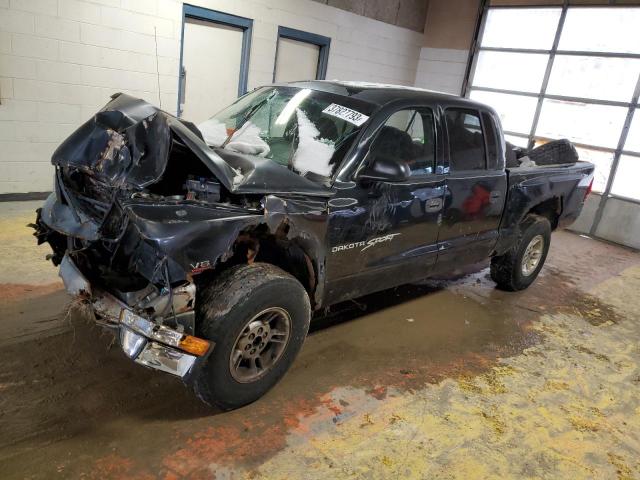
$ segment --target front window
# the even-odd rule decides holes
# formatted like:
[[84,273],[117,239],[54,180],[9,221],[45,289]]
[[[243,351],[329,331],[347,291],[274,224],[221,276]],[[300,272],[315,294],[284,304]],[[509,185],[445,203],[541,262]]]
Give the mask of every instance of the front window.
[[233,104],[198,126],[207,144],[212,147],[223,148],[245,154],[267,158],[304,176],[331,177],[355,138],[357,133],[373,111],[373,105],[347,97],[320,91],[286,86],[261,88],[240,98]]
[[396,159],[406,163],[410,167],[411,177],[434,173],[435,155],[435,125],[432,111],[426,107],[421,109],[406,109],[395,112],[387,120],[379,132],[371,148],[371,154],[374,161],[379,158]]

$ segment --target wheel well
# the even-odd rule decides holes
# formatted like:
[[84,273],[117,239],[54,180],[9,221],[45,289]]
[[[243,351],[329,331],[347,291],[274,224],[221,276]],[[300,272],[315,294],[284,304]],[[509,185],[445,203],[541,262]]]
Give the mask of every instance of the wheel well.
[[562,199],[559,197],[553,197],[538,204],[529,210],[526,214],[530,214],[532,213],[547,218],[551,225],[551,229],[554,230],[557,228],[560,214],[562,210]]
[[303,286],[308,294],[313,309],[315,302],[314,294],[317,286],[317,267],[298,240],[287,238],[288,230],[288,224],[282,224],[273,234],[266,225],[261,225],[239,234],[225,260],[218,263],[213,270],[209,270],[198,276],[198,283],[209,281],[223,271],[235,265],[242,264],[250,264],[255,262],[268,263],[278,267],[295,277]]

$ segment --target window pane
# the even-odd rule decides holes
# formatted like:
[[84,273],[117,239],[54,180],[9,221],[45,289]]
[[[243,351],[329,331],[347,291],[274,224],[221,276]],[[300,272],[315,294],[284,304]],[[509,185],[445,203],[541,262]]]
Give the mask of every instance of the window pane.
[[613,159],[613,152],[605,152],[581,148],[577,148],[579,156],[579,160],[591,162],[595,165],[593,188],[593,191],[601,193],[604,191],[609,175]]
[[640,60],[634,59],[556,55],[554,62],[548,86],[547,93],[552,94],[599,99],[630,102],[640,70]]
[[480,119],[475,111],[454,108],[450,108],[445,111],[447,129],[449,137],[450,171],[478,170],[485,169],[485,158],[484,141],[481,126]]
[[529,134],[534,116],[538,98],[518,95],[505,94],[472,90],[470,98],[486,104],[495,109],[499,116],[504,130],[517,133]]
[[517,9],[489,9],[482,40],[481,46],[488,47],[497,47],[543,49],[551,49],[557,28],[561,10],[557,8],[519,8]]
[[640,153],[640,109],[636,109],[634,113],[632,121],[629,132],[628,132],[624,150],[637,152]]
[[409,134],[414,142],[418,142],[424,145],[425,141],[425,134],[424,127],[421,115],[417,113],[413,116],[413,120],[409,124],[406,130]]
[[524,148],[527,148],[528,144],[528,138],[519,137],[511,135],[505,135],[505,141],[510,143],[513,145]]
[[538,93],[540,91],[548,59],[548,54],[536,54],[501,52],[480,51],[472,85],[501,89]]
[[374,160],[380,158],[387,158],[395,161],[399,160],[407,163],[411,170],[411,175],[421,175],[433,173],[435,157],[435,148],[434,119],[431,110],[427,109],[420,111],[410,109],[396,112],[390,116],[378,134],[371,149]]
[[618,166],[612,186],[611,192],[612,194],[634,199],[636,200],[640,200],[640,157],[624,156],[624,155],[620,157]]
[[627,112],[627,108],[545,99],[543,104],[537,129],[536,136],[546,137],[554,139],[567,138],[575,142],[612,148],[616,148]]
[[[417,175],[430,174],[434,172],[435,162],[435,148],[436,144],[435,127],[435,121],[433,113],[430,109],[425,109],[417,113],[412,129],[415,132],[412,137],[415,144],[420,142],[418,135],[422,137],[421,142],[423,147],[419,150],[421,156],[416,159],[410,166],[412,175]],[[420,129],[419,134],[416,128],[416,124],[420,124]]]
[[640,53],[640,8],[579,8],[573,7],[568,9],[559,45],[559,50],[595,51],[631,53]]
[[482,115],[483,126],[485,133],[487,148],[487,168],[494,169],[498,167],[498,141],[494,121],[490,115],[483,112]]

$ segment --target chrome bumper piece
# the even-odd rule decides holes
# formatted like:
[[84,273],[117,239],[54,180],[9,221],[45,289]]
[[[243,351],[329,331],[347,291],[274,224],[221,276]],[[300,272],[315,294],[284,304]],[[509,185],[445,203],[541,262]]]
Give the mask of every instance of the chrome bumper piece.
[[89,300],[95,313],[100,317],[102,326],[118,329],[121,348],[128,357],[139,364],[184,378],[192,368],[198,357],[173,347],[179,345],[184,336],[182,332],[156,323],[138,315],[122,302],[109,293],[93,288],[68,255],[65,255],[61,263],[59,274],[63,281],[66,289],[70,294]]
[[144,349],[135,359],[136,363],[155,369],[181,377],[185,377],[190,371],[198,357],[190,355],[173,348],[171,348],[156,342],[148,342]]

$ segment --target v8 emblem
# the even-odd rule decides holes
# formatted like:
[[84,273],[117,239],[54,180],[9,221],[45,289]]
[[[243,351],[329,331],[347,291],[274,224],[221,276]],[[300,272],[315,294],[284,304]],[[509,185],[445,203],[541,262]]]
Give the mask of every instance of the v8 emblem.
[[209,260],[205,260],[205,261],[196,262],[195,264],[190,264],[191,270],[192,268],[191,272],[195,274],[200,273],[203,271],[213,268],[210,261]]

